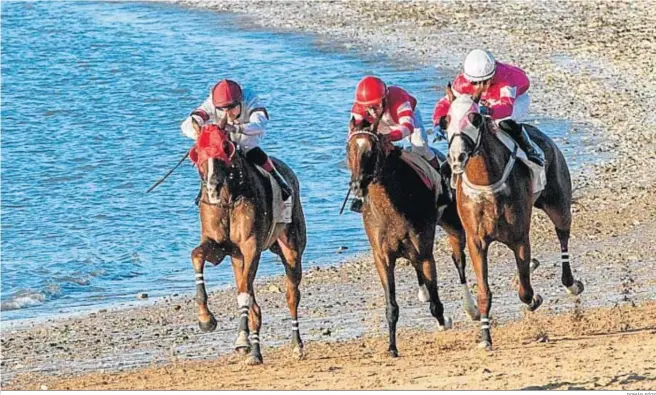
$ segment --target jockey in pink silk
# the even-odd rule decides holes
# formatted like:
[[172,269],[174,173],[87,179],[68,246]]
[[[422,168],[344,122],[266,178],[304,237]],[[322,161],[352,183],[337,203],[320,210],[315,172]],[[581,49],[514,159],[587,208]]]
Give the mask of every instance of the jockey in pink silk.
[[[514,138],[527,155],[528,159],[541,166],[544,166],[544,159],[540,152],[536,150],[528,134],[518,122],[526,118],[530,101],[527,92],[531,84],[525,72],[519,68],[496,61],[489,52],[478,49],[470,52],[465,60],[463,73],[459,74],[453,82],[452,87],[455,96],[466,94],[472,95],[482,83],[484,88],[480,102],[479,110],[481,114],[489,116],[494,120],[500,128]],[[445,118],[449,110],[450,104],[448,97],[444,97],[436,103],[433,118],[434,125],[440,129],[444,129],[446,124]]]

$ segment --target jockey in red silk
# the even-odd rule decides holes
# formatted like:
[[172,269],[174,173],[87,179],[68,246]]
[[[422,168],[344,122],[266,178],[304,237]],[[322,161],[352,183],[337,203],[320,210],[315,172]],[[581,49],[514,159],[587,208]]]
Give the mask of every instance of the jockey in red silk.
[[[364,121],[373,124],[379,117],[378,131],[393,142],[409,137],[413,152],[417,153],[429,162],[439,172],[439,164],[435,154],[429,146],[420,111],[417,107],[417,100],[402,88],[395,86],[388,87],[381,79],[373,76],[366,76],[358,84],[356,88],[356,99],[351,111],[351,116],[357,126]],[[362,201],[355,197],[351,209],[357,212],[361,211]]]
[[[536,150],[526,131],[517,121],[522,121],[528,114],[530,99],[527,93],[530,86],[529,80],[525,72],[519,68],[499,62],[489,52],[478,49],[470,52],[467,56],[464,63],[464,72],[458,75],[452,84],[453,93],[457,96],[464,94],[474,94],[478,87],[483,83],[484,89],[480,102],[479,110],[481,114],[489,116],[497,123],[499,127],[513,137],[525,152],[530,160],[542,166],[544,165],[544,159],[540,152]],[[446,125],[445,118],[449,110],[450,104],[449,100],[446,96],[436,103],[433,118],[434,125],[440,129],[444,129]]]
[[273,176],[280,186],[283,200],[287,200],[292,195],[292,191],[285,179],[277,170],[268,156],[259,146],[265,132],[265,128],[269,119],[268,113],[265,107],[261,105],[256,95],[247,90],[243,90],[236,82],[225,79],[216,84],[212,89],[208,98],[185,119],[181,126],[182,133],[189,138],[196,140],[199,134],[201,125],[208,123],[218,124],[225,116],[227,121],[224,131],[228,132],[231,140],[245,155],[248,160],[263,168]]

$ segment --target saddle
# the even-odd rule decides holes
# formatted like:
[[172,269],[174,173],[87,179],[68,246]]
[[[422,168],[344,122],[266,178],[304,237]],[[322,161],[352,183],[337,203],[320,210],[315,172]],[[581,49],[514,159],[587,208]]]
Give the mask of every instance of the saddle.
[[400,158],[410,166],[415,171],[427,188],[433,192],[435,201],[437,203],[439,198],[442,193],[442,175],[427,162],[423,157],[416,153],[404,150],[402,150]]
[[[508,148],[511,153],[517,150],[516,157],[529,168],[531,175],[531,180],[534,194],[540,193],[546,187],[546,173],[545,168],[528,159],[526,154],[515,141],[512,137],[502,130],[500,128],[494,135]],[[543,151],[537,144],[533,143],[535,149],[544,155]]]
[[292,221],[293,195],[286,201],[282,201],[282,196],[281,189],[277,181],[273,179],[269,172],[257,165],[254,165],[257,169],[268,181],[271,186],[272,194],[272,207],[273,213],[271,230],[269,230],[267,239],[265,243],[265,248],[269,248],[276,238],[276,231],[278,227],[283,227],[287,224],[291,223]]

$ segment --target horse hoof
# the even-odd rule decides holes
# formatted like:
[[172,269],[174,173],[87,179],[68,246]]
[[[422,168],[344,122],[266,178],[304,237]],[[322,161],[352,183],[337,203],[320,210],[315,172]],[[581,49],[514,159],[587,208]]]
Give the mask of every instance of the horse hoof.
[[451,329],[453,326],[453,321],[451,317],[445,317],[444,320],[444,325],[438,325],[438,330],[443,331],[445,331]]
[[540,265],[540,263],[537,259],[533,258],[530,263],[530,269],[531,273],[535,271]]
[[243,346],[239,347],[235,347],[235,351],[240,355],[242,355],[244,356],[249,354],[251,350],[251,347],[249,346]]
[[251,355],[246,359],[246,364],[249,366],[254,366],[263,364],[263,360],[261,356],[257,356]]
[[210,320],[206,322],[200,321],[201,320],[198,321],[199,327],[202,332],[212,332],[216,329],[217,325],[217,322],[214,316],[210,312]]
[[240,331],[237,340],[235,341],[234,348],[237,352],[243,355],[244,355],[248,354],[251,350],[251,344],[248,338],[248,333],[244,331]]
[[304,359],[305,354],[304,353],[302,346],[295,345],[293,349],[293,354],[297,360],[301,360]]
[[543,298],[539,294],[535,294],[534,298],[533,299],[529,305],[527,305],[527,309],[531,312],[532,312],[536,310],[540,307],[543,302]]
[[488,351],[492,351],[492,345],[490,341],[484,340],[485,341],[481,341],[478,345],[478,348],[481,349]]
[[392,358],[397,358],[399,355],[398,350],[388,350],[387,355]]
[[582,282],[577,280],[575,281],[574,281],[573,285],[569,287],[567,287],[567,292],[571,295],[575,296],[581,294],[584,290],[584,286]]

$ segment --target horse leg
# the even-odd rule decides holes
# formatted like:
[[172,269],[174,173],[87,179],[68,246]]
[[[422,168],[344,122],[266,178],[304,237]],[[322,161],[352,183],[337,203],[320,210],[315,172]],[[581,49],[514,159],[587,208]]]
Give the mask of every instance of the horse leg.
[[392,357],[398,357],[398,350],[396,344],[396,327],[398,320],[399,310],[395,295],[395,281],[394,274],[395,260],[390,256],[379,251],[374,251],[374,257],[375,263],[380,277],[381,283],[385,291],[386,303],[386,316],[388,324],[389,336],[389,340],[388,355]]
[[467,243],[474,270],[477,277],[477,285],[478,289],[477,298],[481,324],[481,341],[478,347],[490,350],[492,347],[492,342],[490,330],[490,324],[489,313],[491,308],[492,294],[489,288],[488,279],[488,268],[487,255],[489,245],[479,238],[469,237]]
[[421,273],[430,298],[430,308],[431,314],[438,320],[439,330],[445,330],[452,328],[452,319],[449,317],[445,318],[443,305],[439,299],[436,268],[434,258],[430,257],[421,260]]
[[246,289],[250,291],[249,293],[251,302],[248,317],[249,321],[250,339],[252,346],[251,353],[246,362],[250,365],[258,365],[263,363],[263,358],[261,352],[260,340],[259,335],[261,327],[261,310],[255,298],[253,283],[254,283],[255,277],[259,263],[260,255],[258,252],[252,259],[248,260],[245,259],[245,269],[247,276],[247,284]]
[[247,276],[244,272],[244,258],[240,255],[234,254],[232,257],[232,265],[238,290],[238,296],[237,298],[240,317],[238,332],[238,336],[234,344],[234,349],[241,354],[246,354],[250,352],[252,347],[249,338],[249,312],[252,301],[250,294],[248,291]]
[[511,247],[514,253],[518,270],[519,282],[519,297],[522,302],[526,304],[529,311],[534,311],[542,304],[543,298],[538,294],[534,294],[530,281],[531,267],[531,249],[529,240],[525,240]]
[[470,290],[467,284],[465,271],[466,263],[466,259],[464,250],[466,245],[466,235],[462,227],[454,204],[445,210],[439,222],[440,226],[444,229],[447,234],[447,239],[451,248],[452,252],[451,256],[458,273],[462,291],[463,303],[463,308],[470,318],[474,321],[480,320],[480,314],[471,294]]
[[423,274],[419,268],[415,268],[416,270],[417,277],[419,289],[418,290],[418,295],[417,295],[420,302],[424,302],[425,303],[430,301],[430,295],[427,287],[425,283]]
[[582,293],[584,289],[584,286],[582,282],[574,279],[571,269],[570,262],[570,257],[568,248],[568,244],[570,235],[571,221],[571,216],[568,208],[566,211],[557,209],[556,207],[546,206],[543,209],[547,214],[555,226],[555,230],[560,243],[561,255],[562,279],[562,283],[566,288],[568,293],[574,295],[578,295]]
[[209,310],[207,306],[207,293],[205,288],[204,273],[204,268],[206,259],[210,253],[214,242],[208,239],[204,239],[197,247],[192,250],[191,257],[193,267],[195,272],[196,282],[196,294],[195,299],[199,309],[199,316],[198,320],[201,331],[206,332],[211,332],[215,330],[217,326],[217,322],[214,316]]
[[299,289],[299,285],[302,278],[301,252],[298,248],[298,243],[289,241],[293,238],[287,237],[287,234],[283,234],[277,241],[277,248],[272,248],[273,251],[279,255],[285,268],[286,276],[286,297],[291,316],[292,332],[292,342],[293,350],[297,357],[302,358],[303,354],[303,343],[300,335],[297,311],[301,296]]

